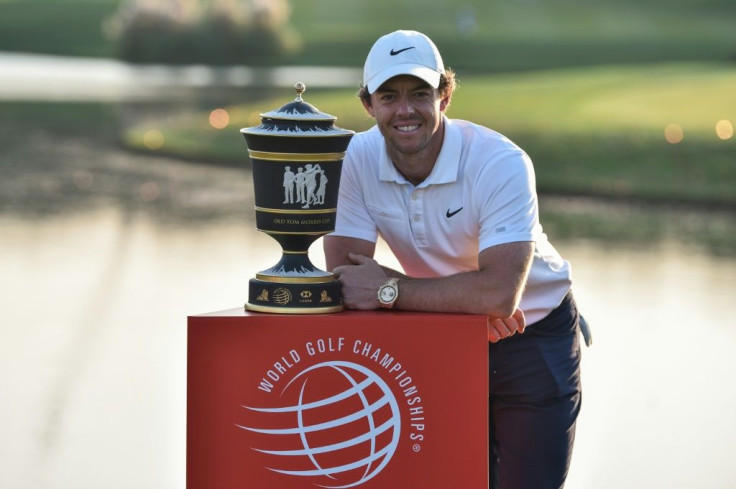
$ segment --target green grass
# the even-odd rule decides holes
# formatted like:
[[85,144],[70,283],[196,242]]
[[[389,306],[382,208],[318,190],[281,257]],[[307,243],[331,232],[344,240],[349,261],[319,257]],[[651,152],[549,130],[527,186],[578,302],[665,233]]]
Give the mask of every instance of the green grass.
[[[453,116],[483,121],[518,141],[537,162],[540,188],[554,191],[695,202],[736,202],[736,138],[721,140],[716,135],[716,122],[727,119],[736,127],[736,70],[729,66],[678,65],[630,68],[612,67],[583,69],[474,79],[460,89],[451,109]],[[669,144],[664,137],[665,128],[673,123],[682,128],[684,139],[678,144]]]
[[[736,3],[730,0],[650,0],[645,2],[628,0],[522,0],[510,2],[490,2],[486,0],[376,0],[369,2],[334,0],[292,0],[291,23],[301,37],[304,48],[298,55],[278,61],[283,64],[360,66],[376,36],[398,28],[411,28],[424,31],[435,40],[451,67],[464,72],[496,72],[611,63],[647,63],[657,61],[688,61],[725,60],[736,56],[736,32],[733,21],[736,16]],[[89,56],[113,56],[116,51],[114,41],[103,36],[101,25],[116,11],[118,0],[0,0],[0,50],[8,50]],[[459,30],[457,20],[464,10],[474,12],[475,30]]]
[[693,249],[705,250],[715,255],[736,257],[736,221],[731,210],[697,209],[686,206],[656,206],[633,203],[602,201],[598,199],[551,198],[542,194],[540,198],[540,218],[544,225],[545,231],[556,243],[560,240],[588,240],[591,246],[602,247],[639,249],[658,243],[677,243]]
[[63,137],[76,138],[81,135],[111,143],[118,142],[119,132],[117,109],[109,104],[97,103],[59,102],[50,103],[46,102],[2,101],[0,105],[0,122],[7,138],[9,132],[15,133],[8,139],[15,139],[22,140],[23,136],[31,132],[50,133]]
[[[736,128],[736,69],[722,65],[666,64],[652,67],[607,67],[471,77],[463,78],[448,113],[451,117],[471,120],[495,129],[519,143],[535,161],[539,189],[543,192],[593,195],[670,202],[682,202],[721,205],[736,205],[736,137],[720,140],[716,134],[716,122],[727,119]],[[151,121],[128,130],[124,136],[126,144],[144,151],[143,135],[153,128],[164,134],[164,145],[158,151],[182,157],[211,161],[246,163],[246,147],[238,129],[259,124],[259,113],[278,107],[291,99],[291,93],[250,104],[228,108],[231,118],[230,126],[223,130],[213,129],[208,122],[208,113],[199,113],[166,123]],[[308,92],[305,99],[323,111],[338,116],[338,126],[362,131],[372,125],[352,90],[320,91]],[[665,139],[665,128],[673,123],[681,127],[684,137],[680,143],[672,144]]]
[[74,55],[104,57],[111,57],[115,55],[115,44],[103,35],[102,22],[116,11],[118,2],[111,0],[0,0],[0,50],[62,55]]
[[[726,59],[736,53],[736,35],[732,20],[736,14],[736,5],[725,1],[710,2],[650,0],[646,2],[565,0],[490,2],[486,0],[451,1],[387,0],[368,2],[332,2],[325,0],[302,0],[294,3],[294,24],[303,36],[306,45],[300,61],[309,64],[332,64],[355,65],[355,57],[362,62],[369,47],[378,35],[399,28],[410,28],[423,31],[435,40],[449,65],[457,69],[490,72],[595,64],[685,60],[703,60]],[[477,26],[473,32],[463,34],[458,28],[457,19],[463,9],[472,9]]]

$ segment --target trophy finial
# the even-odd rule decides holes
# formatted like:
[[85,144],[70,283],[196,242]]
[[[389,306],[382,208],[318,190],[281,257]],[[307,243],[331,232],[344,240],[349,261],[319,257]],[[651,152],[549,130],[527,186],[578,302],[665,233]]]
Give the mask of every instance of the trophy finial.
[[297,97],[296,97],[295,101],[299,102],[303,102],[301,94],[305,91],[306,91],[306,86],[305,84],[301,82],[297,82],[294,86],[295,89],[297,93]]

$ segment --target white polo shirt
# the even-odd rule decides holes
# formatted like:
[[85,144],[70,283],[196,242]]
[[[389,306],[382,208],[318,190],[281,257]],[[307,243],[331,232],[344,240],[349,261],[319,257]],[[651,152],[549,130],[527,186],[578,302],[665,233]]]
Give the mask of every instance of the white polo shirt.
[[389,158],[383,138],[377,127],[355,135],[351,141],[344,161],[340,183],[335,235],[362,239],[375,242],[380,233],[408,275],[414,277],[437,277],[478,269],[478,253],[486,248],[510,242],[535,241],[533,262],[521,303],[528,325],[538,321],[560,304],[571,285],[570,266],[549,243],[539,222],[534,172],[530,158],[515,144],[497,132],[466,121],[444,118],[445,136],[442,148],[431,174],[416,187],[399,173]]

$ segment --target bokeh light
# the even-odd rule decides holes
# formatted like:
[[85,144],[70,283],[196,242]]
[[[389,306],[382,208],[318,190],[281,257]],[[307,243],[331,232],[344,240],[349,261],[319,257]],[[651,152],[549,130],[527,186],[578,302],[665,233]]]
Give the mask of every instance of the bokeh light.
[[224,129],[229,125],[230,121],[230,117],[227,111],[221,108],[218,108],[211,111],[209,117],[209,122],[212,127],[216,129]]
[[160,130],[152,129],[146,132],[143,137],[143,142],[145,146],[149,149],[154,150],[160,149],[164,144],[164,137]]
[[728,120],[719,120],[716,125],[716,133],[719,138],[723,140],[729,139],[733,137],[734,131],[732,123]]
[[676,144],[680,143],[683,139],[684,135],[682,127],[678,124],[670,124],[666,126],[664,133],[665,137],[668,143],[672,144]]

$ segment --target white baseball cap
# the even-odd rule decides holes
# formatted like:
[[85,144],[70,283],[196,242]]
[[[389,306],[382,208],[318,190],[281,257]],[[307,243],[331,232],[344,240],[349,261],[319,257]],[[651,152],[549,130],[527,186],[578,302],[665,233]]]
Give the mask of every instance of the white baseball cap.
[[369,93],[374,93],[386,80],[399,75],[412,75],[425,81],[434,88],[439,87],[440,75],[445,71],[443,61],[435,44],[424,34],[409,30],[399,30],[383,36],[375,42],[368,55],[364,67],[363,85],[367,88]]

